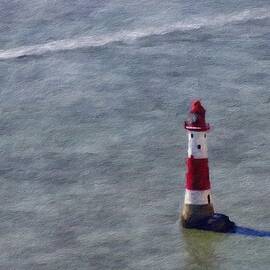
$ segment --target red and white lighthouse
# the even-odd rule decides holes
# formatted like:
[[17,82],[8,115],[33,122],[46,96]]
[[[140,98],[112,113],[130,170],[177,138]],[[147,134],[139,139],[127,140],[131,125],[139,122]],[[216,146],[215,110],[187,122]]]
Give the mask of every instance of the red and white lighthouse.
[[214,212],[212,201],[208,162],[207,143],[207,133],[210,128],[209,124],[205,122],[205,110],[199,101],[197,100],[192,103],[190,111],[190,119],[185,122],[185,129],[187,130],[188,140],[188,157],[186,161],[187,172],[186,173],[186,186],[184,204],[181,216],[181,220],[184,227],[196,227],[197,223],[206,218],[213,216]]

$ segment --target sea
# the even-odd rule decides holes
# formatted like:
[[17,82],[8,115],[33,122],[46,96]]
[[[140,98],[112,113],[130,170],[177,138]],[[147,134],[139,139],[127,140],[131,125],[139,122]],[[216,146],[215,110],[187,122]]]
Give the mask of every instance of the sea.
[[[270,88],[270,2],[266,0],[166,0],[31,0],[0,0],[0,270],[192,270],[269,269],[270,265]],[[238,226],[236,233],[226,234],[184,229],[178,224],[185,191],[185,160],[187,156],[187,136],[183,124],[187,117],[190,105],[193,99],[199,99],[207,111],[206,116],[211,128],[208,135],[208,148],[211,183],[215,211],[229,216]]]

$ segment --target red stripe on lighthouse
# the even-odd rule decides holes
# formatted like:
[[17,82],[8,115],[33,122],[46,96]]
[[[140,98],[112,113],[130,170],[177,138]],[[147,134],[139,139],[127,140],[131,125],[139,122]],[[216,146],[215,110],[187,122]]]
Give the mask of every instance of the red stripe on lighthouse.
[[186,180],[186,188],[190,190],[205,190],[210,189],[209,171],[208,164],[208,159],[200,159],[188,158],[186,162],[187,167]]

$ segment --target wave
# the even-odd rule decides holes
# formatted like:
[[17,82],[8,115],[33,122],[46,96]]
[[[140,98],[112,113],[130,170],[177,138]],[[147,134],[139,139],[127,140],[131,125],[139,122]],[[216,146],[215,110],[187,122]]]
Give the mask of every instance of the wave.
[[162,35],[178,31],[187,31],[199,29],[205,27],[217,27],[232,23],[243,22],[251,20],[258,20],[268,18],[270,18],[270,11],[266,9],[262,9],[245,10],[241,12],[237,13],[225,14],[216,16],[210,19],[208,18],[201,18],[194,20],[191,24],[184,21],[180,21],[173,24],[159,27],[151,27],[144,29],[132,31],[122,31],[111,35],[97,36],[87,36],[74,39],[64,39],[36,45],[24,46],[6,50],[0,50],[0,60],[3,60],[28,56],[41,55],[45,53],[77,49],[91,47],[99,47],[115,42],[130,42],[135,40],[153,35]]

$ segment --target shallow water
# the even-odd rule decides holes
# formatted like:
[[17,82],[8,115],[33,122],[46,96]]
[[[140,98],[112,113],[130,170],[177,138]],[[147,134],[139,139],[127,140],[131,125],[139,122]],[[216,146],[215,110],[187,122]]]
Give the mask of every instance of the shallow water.
[[[227,269],[267,269],[270,263],[269,238],[270,225],[269,204],[269,135],[270,130],[269,119],[270,49],[269,45],[270,7],[268,1],[229,1],[225,3],[209,1],[93,1],[32,1],[4,1],[0,3],[0,135],[0,182],[0,269]],[[183,199],[187,140],[183,125],[190,103],[193,98],[200,98],[207,109],[207,118],[212,128],[208,138],[210,170],[215,210],[230,216],[240,228],[237,234],[226,235],[178,228],[178,215]]]

